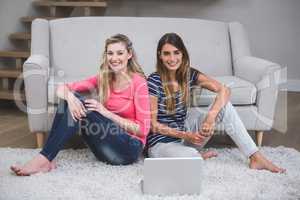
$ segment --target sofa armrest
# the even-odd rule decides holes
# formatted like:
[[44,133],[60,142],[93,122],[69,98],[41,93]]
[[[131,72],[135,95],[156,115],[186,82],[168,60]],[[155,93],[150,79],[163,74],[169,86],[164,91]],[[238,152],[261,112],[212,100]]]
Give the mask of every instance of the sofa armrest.
[[29,127],[31,132],[43,132],[47,131],[47,117],[48,119],[47,106],[48,100],[47,93],[49,73],[49,60],[46,56],[42,55],[31,55],[25,62],[23,66],[23,73],[25,88],[26,99],[27,105],[27,111],[29,123]]
[[273,124],[275,110],[278,93],[278,89],[280,81],[281,75],[281,67],[277,64],[263,59],[247,56],[235,60],[234,65],[234,74],[239,77],[249,81],[256,85],[257,93],[256,104],[258,108],[258,113],[256,125],[256,130],[270,130]]
[[44,19],[35,19],[32,23],[31,30],[32,34],[31,45],[31,55],[25,62],[23,66],[23,72],[25,88],[25,92],[27,104],[27,110],[30,132],[43,132],[47,131],[47,121],[48,117],[47,108],[47,88],[49,73],[49,40],[50,34],[49,21]]

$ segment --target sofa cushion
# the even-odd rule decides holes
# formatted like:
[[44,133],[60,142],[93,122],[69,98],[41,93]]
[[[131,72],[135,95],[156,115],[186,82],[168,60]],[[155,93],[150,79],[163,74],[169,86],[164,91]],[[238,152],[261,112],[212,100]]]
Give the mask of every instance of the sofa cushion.
[[[233,76],[221,76],[217,77],[212,77],[215,79],[224,84],[231,89],[231,95],[230,100],[233,105],[248,105],[255,104],[257,90],[254,84],[240,78]],[[205,106],[211,104],[216,96],[216,93],[214,93],[206,89],[195,87],[192,92],[193,96],[192,97],[192,106]]]
[[[255,86],[251,83],[247,81],[237,77],[233,76],[222,76],[218,77],[212,77],[227,86],[231,89],[231,95],[230,100],[233,105],[250,105],[255,104],[256,98],[256,94],[257,90]],[[55,93],[56,89],[59,84],[68,83],[75,81],[82,80],[87,77],[77,77],[69,78],[71,77],[66,77],[50,76],[48,83],[48,102],[54,104],[58,103],[58,100]],[[216,95],[216,94],[206,89],[198,88],[200,87],[195,87],[192,92],[192,106],[204,106],[208,105],[212,102]]]

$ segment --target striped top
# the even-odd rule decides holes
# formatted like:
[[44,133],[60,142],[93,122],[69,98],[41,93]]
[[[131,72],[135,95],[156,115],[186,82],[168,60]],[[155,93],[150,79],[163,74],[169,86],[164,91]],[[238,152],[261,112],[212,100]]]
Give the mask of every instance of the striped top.
[[[177,130],[183,131],[185,130],[184,126],[186,117],[187,109],[181,99],[182,95],[181,91],[176,92],[175,96],[175,100],[176,104],[175,109],[176,112],[171,114],[167,113],[166,106],[166,97],[160,76],[156,71],[149,76],[147,80],[148,84],[149,94],[150,95],[157,97],[158,101],[158,106],[157,121],[162,124],[166,125]],[[160,142],[166,143],[171,142],[180,142],[182,139],[163,135],[158,133],[150,132],[147,138],[147,143],[148,147],[152,147],[156,144]],[[196,84],[197,78],[200,72],[194,68],[190,68],[189,89]]]

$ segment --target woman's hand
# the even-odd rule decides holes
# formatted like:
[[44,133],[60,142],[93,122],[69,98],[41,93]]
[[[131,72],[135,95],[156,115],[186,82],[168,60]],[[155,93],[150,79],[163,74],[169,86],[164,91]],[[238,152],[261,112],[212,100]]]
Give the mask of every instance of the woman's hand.
[[81,120],[82,117],[86,117],[86,112],[87,112],[83,104],[74,94],[70,92],[67,97],[66,99],[68,104],[69,109],[72,117],[75,121],[80,120]]
[[201,145],[204,141],[206,138],[206,137],[199,134],[200,133],[185,132],[184,136],[184,140],[185,140],[193,144],[197,145]]
[[94,111],[98,112],[103,115],[106,116],[109,112],[100,102],[94,99],[88,99],[86,100],[85,101],[85,106],[88,108],[86,109],[90,111]]
[[203,122],[201,126],[201,129],[200,134],[203,136],[207,137],[211,137],[213,135],[215,127],[215,119],[212,117],[211,117],[208,115]]

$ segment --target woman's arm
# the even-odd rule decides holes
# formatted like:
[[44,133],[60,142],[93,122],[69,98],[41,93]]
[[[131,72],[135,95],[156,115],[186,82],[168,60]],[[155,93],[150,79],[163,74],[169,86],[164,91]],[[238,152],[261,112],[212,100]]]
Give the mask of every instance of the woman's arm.
[[98,112],[107,118],[110,119],[116,123],[122,128],[129,132],[131,132],[137,135],[141,135],[142,134],[141,131],[140,126],[136,123],[132,121],[122,117],[106,109],[101,103],[94,99],[88,99],[86,100],[85,101],[85,105],[89,111],[94,111]]
[[74,91],[80,92],[89,91],[97,86],[98,81],[97,76],[94,76],[87,79],[80,81],[66,84],[62,84],[57,87],[56,91],[56,95],[60,98],[66,100],[68,103],[69,109],[73,119],[76,121],[81,119],[81,118],[86,116],[86,110],[84,106],[80,100],[73,94],[73,90]]
[[63,84],[64,85],[60,85],[57,87],[56,94],[58,97],[67,101],[70,112],[72,117],[75,121],[80,120],[81,120],[81,118],[86,116],[86,110],[84,106],[80,100],[76,97],[75,96],[68,87],[67,85]]
[[84,80],[74,82],[70,83],[64,84],[59,85],[56,90],[56,95],[60,98],[66,100],[71,96],[71,97],[75,96],[73,95],[73,91],[80,92],[84,92],[89,91],[97,87],[98,81],[98,77],[97,75],[88,78]]
[[147,82],[144,78],[145,77],[136,76],[135,80],[136,80],[135,86],[134,99],[133,104],[134,102],[135,118],[134,122],[138,124],[139,126],[140,132],[145,138],[148,134],[150,129],[150,123],[151,119],[150,114],[150,102],[149,93],[148,89]]
[[135,117],[134,121],[127,119],[107,110],[104,106],[95,100],[89,99],[85,101],[88,110],[92,110],[97,111],[106,117],[110,119],[116,123],[127,131],[133,133],[138,136],[142,136],[148,134],[150,126],[150,112],[149,97],[147,84],[144,78],[136,77],[133,79],[135,87],[133,99],[134,108],[131,112],[135,112]]
[[123,118],[118,115],[114,113],[109,111],[103,106],[103,107],[106,111],[100,114],[102,114],[106,117],[110,119],[116,123],[121,127],[125,129],[127,131],[133,133],[138,136],[143,134],[139,125],[139,124],[136,123],[130,120]]
[[202,125],[202,134],[206,136],[210,136],[213,134],[214,124],[217,116],[220,110],[226,105],[229,100],[230,96],[230,89],[224,85],[217,81],[205,75],[206,74],[199,73],[198,77],[197,78],[197,84],[202,87],[211,91],[217,93],[217,95]]
[[197,144],[201,144],[205,138],[206,137],[201,136],[200,134],[182,131],[177,130],[166,125],[162,124],[157,121],[158,105],[158,100],[156,96],[154,96],[150,95],[150,99],[151,117],[151,131],[154,132],[160,133],[160,134],[177,138],[179,138],[187,140],[192,143]]
[[69,88],[68,88],[66,84],[62,84],[58,86],[56,90],[56,93],[57,97],[61,98],[62,99],[67,100],[69,96],[73,94]]

